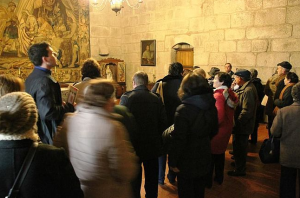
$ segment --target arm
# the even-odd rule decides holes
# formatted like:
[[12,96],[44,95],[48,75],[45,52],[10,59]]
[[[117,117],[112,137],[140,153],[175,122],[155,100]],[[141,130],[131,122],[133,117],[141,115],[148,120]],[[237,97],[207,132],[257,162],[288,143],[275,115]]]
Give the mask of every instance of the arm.
[[240,114],[239,115],[238,120],[242,126],[248,122],[248,120],[252,118],[257,107],[257,99],[255,94],[252,89],[246,89],[244,93],[244,99],[242,103],[242,110]]
[[123,94],[120,99],[120,103],[118,104],[125,106],[127,106],[128,98],[129,97],[125,94]]
[[219,92],[215,92],[214,95],[214,96],[216,100],[215,106],[216,106],[218,113],[218,123],[219,125],[224,122],[225,116],[225,100],[224,95]]
[[282,99],[276,99],[274,102],[275,105],[280,108],[291,105],[293,103],[293,99],[291,93],[291,88],[293,87],[290,87],[286,89],[283,95]]
[[280,137],[282,133],[283,129],[282,126],[283,128],[283,121],[280,108],[277,112],[277,115],[275,117],[270,131],[273,136],[276,137]]

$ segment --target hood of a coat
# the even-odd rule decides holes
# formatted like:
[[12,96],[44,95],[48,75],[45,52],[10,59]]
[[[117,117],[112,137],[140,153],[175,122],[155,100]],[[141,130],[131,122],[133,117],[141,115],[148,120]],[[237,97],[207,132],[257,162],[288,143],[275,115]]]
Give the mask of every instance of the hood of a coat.
[[211,107],[215,105],[215,98],[213,97],[213,93],[205,93],[207,94],[195,95],[191,96],[183,99],[182,103],[192,105],[198,107],[200,109],[207,110],[211,108]]

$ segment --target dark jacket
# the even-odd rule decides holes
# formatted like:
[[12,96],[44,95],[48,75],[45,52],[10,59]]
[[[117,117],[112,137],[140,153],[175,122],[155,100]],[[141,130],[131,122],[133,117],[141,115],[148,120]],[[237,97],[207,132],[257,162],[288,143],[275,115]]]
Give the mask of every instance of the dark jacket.
[[261,104],[262,100],[264,96],[264,88],[261,82],[261,79],[257,78],[253,78],[251,81],[254,85],[256,89],[258,96],[258,105],[256,113],[256,119],[259,121],[263,120],[263,110],[264,110],[262,105]]
[[207,174],[210,169],[211,161],[211,151],[210,138],[218,132],[218,119],[217,110],[215,106],[215,100],[212,93],[208,93],[201,95],[194,95],[183,100],[181,105],[176,109],[174,124],[174,130],[172,133],[172,140],[171,149],[169,153],[169,163],[170,167],[177,167],[180,171],[180,173],[188,177],[198,177]]
[[241,134],[248,135],[253,133],[256,116],[256,112],[258,104],[258,97],[256,89],[254,85],[254,84],[249,81],[236,91],[237,94],[239,99],[239,103],[237,107],[236,108],[234,116],[235,124],[233,131],[234,134]]
[[38,133],[40,138],[43,143],[49,144],[53,143],[52,139],[56,131],[56,128],[62,120],[63,117],[66,112],[73,112],[74,108],[71,104],[67,103],[66,105],[62,105],[61,91],[59,83],[52,77],[50,71],[45,71],[35,68],[31,74],[28,77],[25,82],[25,91],[31,95],[34,99],[36,103],[38,110],[39,117],[38,124]]
[[285,90],[283,94],[283,95],[282,99],[275,99],[274,104],[276,106],[279,108],[282,108],[290,105],[293,104],[293,98],[291,94],[291,91],[293,86],[288,86]]
[[[27,174],[20,189],[19,196],[17,197],[28,198],[64,198],[69,197],[76,198],[80,198],[84,197],[81,189],[79,181],[69,160],[63,149],[54,147],[54,146],[44,144],[40,144],[37,149],[37,150]],[[4,197],[7,196],[9,191],[12,186],[14,181],[25,158],[29,149],[32,144],[32,140],[11,140],[13,141],[2,140],[0,143],[0,197]]]
[[125,105],[134,116],[137,124],[137,133],[133,135],[135,136],[130,138],[134,143],[134,148],[137,154],[141,160],[147,160],[155,158],[160,156],[162,151],[162,141],[161,137],[162,133],[167,127],[167,120],[165,110],[161,98],[157,95],[149,91],[146,86],[141,85],[130,91],[125,93],[121,96],[120,101],[120,105]]
[[168,126],[171,126],[174,122],[174,117],[176,109],[181,103],[181,101],[179,98],[177,93],[180,86],[182,80],[182,76],[177,76],[167,75],[162,79],[158,80],[154,86],[153,87],[151,91],[154,93],[156,92],[160,81],[162,81],[163,95],[165,108],[168,122]]

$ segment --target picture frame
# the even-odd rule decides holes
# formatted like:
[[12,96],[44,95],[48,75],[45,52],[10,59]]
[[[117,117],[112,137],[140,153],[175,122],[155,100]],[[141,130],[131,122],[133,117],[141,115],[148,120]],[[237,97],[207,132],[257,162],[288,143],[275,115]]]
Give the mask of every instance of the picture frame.
[[156,66],[156,40],[141,40],[141,66]]

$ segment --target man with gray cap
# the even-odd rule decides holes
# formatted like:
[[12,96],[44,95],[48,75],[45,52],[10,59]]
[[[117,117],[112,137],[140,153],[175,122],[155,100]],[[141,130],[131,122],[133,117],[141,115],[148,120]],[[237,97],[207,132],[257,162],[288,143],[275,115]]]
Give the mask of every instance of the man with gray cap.
[[246,162],[247,152],[248,138],[250,134],[252,134],[254,128],[256,112],[258,101],[258,97],[256,89],[252,82],[250,81],[251,77],[250,71],[243,69],[239,69],[235,74],[234,79],[235,77],[235,82],[240,88],[236,92],[239,98],[239,104],[236,108],[234,116],[235,124],[233,131],[233,150],[235,161],[235,170],[227,172],[229,176],[246,176]]

